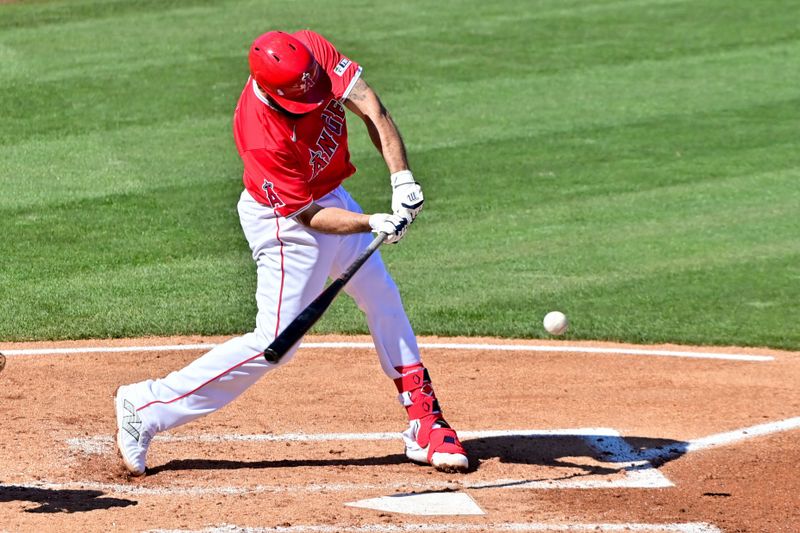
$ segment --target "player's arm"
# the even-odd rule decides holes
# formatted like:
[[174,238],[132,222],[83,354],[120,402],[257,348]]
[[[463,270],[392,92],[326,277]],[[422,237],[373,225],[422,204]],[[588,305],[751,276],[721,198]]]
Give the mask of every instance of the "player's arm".
[[304,225],[312,229],[323,233],[338,234],[346,234],[366,232],[372,231],[369,224],[369,215],[358,213],[335,207],[330,207],[324,208],[315,203],[296,215],[296,219]]
[[409,222],[400,216],[381,213],[369,215],[334,207],[322,207],[315,203],[296,215],[297,220],[302,224],[312,229],[323,233],[338,234],[349,234],[373,231],[387,233],[386,243],[396,243],[404,236]]
[[389,112],[385,107],[373,89],[365,82],[363,78],[359,78],[354,85],[347,97],[345,105],[363,120],[373,143],[385,160],[391,174],[397,172],[409,169],[405,146],[399,131]]
[[407,218],[409,222],[413,221],[422,208],[424,200],[420,185],[415,180],[409,168],[405,146],[396,124],[376,93],[363,79],[359,77],[347,97],[344,105],[362,119],[366,126],[372,141],[383,157],[391,174],[390,180],[393,188],[392,207],[394,214]]

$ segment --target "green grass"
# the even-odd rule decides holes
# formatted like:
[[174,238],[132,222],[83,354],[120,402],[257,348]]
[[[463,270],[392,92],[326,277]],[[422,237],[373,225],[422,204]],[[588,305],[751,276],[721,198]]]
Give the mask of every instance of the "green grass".
[[[253,328],[255,272],[235,214],[242,170],[231,137],[231,114],[247,74],[246,51],[251,39],[269,28],[316,28],[359,62],[400,125],[427,199],[425,211],[403,243],[383,250],[418,334],[542,337],[541,318],[550,309],[564,310],[573,322],[567,338],[764,346],[800,349],[800,85],[800,4],[789,0],[685,0],[527,0],[434,2],[210,1],[80,1],[0,3],[0,337],[1,341],[194,333],[233,334]],[[390,196],[386,170],[357,119],[351,116],[351,150],[359,171],[347,186],[367,211],[386,210]],[[345,296],[315,328],[315,332],[366,332],[365,320]]]

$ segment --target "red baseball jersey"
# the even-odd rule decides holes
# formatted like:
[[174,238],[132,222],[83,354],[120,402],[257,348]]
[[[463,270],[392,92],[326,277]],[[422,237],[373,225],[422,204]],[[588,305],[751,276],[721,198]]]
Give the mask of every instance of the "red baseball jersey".
[[255,200],[274,209],[275,214],[286,217],[295,215],[337,187],[356,170],[350,161],[345,112],[343,103],[361,73],[361,66],[339,53],[330,42],[315,32],[304,30],[292,34],[307,46],[331,80],[332,89],[329,98],[315,110],[297,118],[291,118],[272,108],[257,90],[253,79],[249,78],[243,90],[234,113],[233,128],[236,145],[244,164],[243,184]]

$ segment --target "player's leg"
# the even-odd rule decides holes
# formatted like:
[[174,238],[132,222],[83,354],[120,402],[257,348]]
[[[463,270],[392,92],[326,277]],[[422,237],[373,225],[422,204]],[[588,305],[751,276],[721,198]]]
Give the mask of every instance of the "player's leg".
[[[240,221],[257,263],[257,298],[258,310],[255,331],[221,344],[185,367],[162,378],[120,387],[115,399],[118,422],[118,443],[127,467],[134,474],[144,473],[146,451],[153,435],[218,410],[238,396],[263,375],[277,366],[266,362],[262,354],[283,324],[288,324],[323,288],[333,256],[333,242],[326,242],[330,237],[309,232],[296,221],[272,217],[270,212],[244,193],[239,204]],[[279,364],[285,364],[293,356],[293,349]]]
[[[467,455],[454,430],[445,422],[428,373],[421,361],[417,341],[404,308],[396,285],[386,269],[379,252],[376,252],[353,277],[344,289],[354,300],[367,317],[368,324],[383,370],[394,382],[398,390],[400,403],[406,408],[410,426],[403,434],[406,446],[406,455],[412,460],[431,464],[440,469],[462,471],[468,468]],[[366,248],[372,239],[371,234],[358,234],[344,238],[333,264],[332,276],[336,277]],[[359,205],[341,188],[342,200],[346,209],[360,211]]]

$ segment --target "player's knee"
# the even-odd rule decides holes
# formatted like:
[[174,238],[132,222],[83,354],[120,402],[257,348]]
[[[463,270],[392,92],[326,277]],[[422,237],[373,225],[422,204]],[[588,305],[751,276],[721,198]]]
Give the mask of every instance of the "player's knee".
[[347,291],[362,311],[368,313],[373,310],[384,309],[389,309],[397,307],[402,308],[402,303],[398,288],[388,273],[385,277],[377,278],[372,278],[359,284],[354,284],[351,290]]

